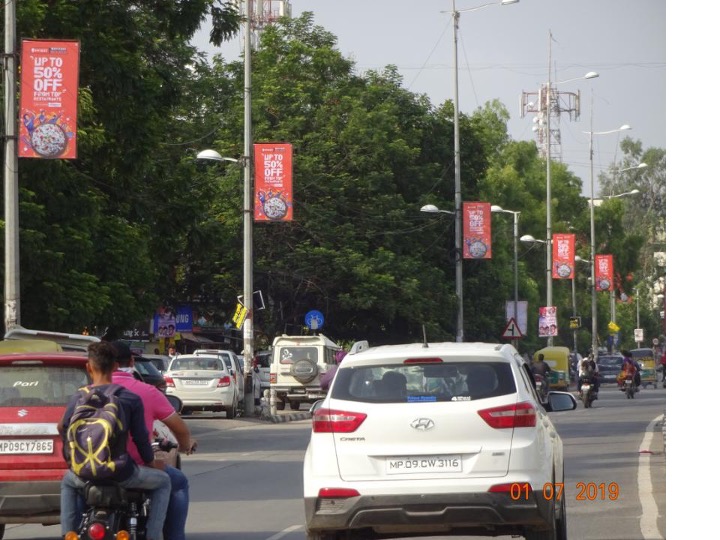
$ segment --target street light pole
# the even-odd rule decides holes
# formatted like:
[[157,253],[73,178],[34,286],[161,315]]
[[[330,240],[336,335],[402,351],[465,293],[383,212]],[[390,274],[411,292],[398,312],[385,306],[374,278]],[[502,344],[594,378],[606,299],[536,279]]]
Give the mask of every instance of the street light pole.
[[595,204],[594,186],[593,149],[593,135],[603,135],[631,129],[630,125],[624,125],[617,129],[600,132],[593,132],[593,99],[591,94],[590,127],[590,131],[586,132],[589,136],[590,180],[590,253],[591,279],[591,306],[592,328],[591,336],[592,342],[592,351],[595,358],[598,356],[598,347],[597,338],[598,334],[597,323],[597,299],[596,286],[595,263],[595,253],[596,249],[594,212]]
[[[545,124],[546,182],[546,266],[546,307],[551,307],[553,302],[552,261],[552,222],[551,203],[552,199],[551,178],[551,128],[550,124],[551,112],[551,97],[553,90],[551,76],[551,59],[549,51],[548,66],[548,77],[545,95],[545,116],[544,120]],[[595,72],[588,72],[582,77],[578,77],[558,82],[555,84],[560,84],[582,79],[598,78],[599,74]],[[547,346],[553,346],[553,336],[549,336]],[[551,33],[548,39],[552,40]]]
[[457,311],[457,321],[456,342],[463,342],[464,336],[464,307],[462,283],[463,279],[462,234],[462,207],[461,184],[460,139],[459,114],[459,95],[458,40],[459,20],[461,12],[473,11],[494,5],[507,5],[516,3],[520,0],[503,0],[457,11],[455,0],[452,0],[453,36],[454,106],[454,161],[455,183],[454,203],[455,213],[455,252],[456,295],[458,304]]
[[457,307],[456,342],[463,342],[464,334],[464,305],[462,280],[463,270],[462,263],[463,259],[462,252],[462,208],[461,185],[460,139],[459,128],[459,88],[458,80],[459,76],[458,63],[458,31],[460,12],[455,9],[455,0],[452,1],[453,28],[453,34],[454,104],[454,147],[455,189],[454,198],[455,218],[455,271]]

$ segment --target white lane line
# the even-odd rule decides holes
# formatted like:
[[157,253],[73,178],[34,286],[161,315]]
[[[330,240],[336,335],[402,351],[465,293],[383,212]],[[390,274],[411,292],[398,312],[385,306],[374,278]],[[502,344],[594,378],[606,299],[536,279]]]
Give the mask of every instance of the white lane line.
[[640,529],[644,539],[656,539],[662,537],[657,525],[659,514],[658,508],[653,494],[650,470],[650,461],[652,454],[647,452],[651,447],[653,438],[655,435],[655,425],[662,420],[663,414],[652,420],[648,428],[647,428],[639,449],[640,453],[639,457],[638,480],[638,493],[642,510],[642,514],[640,520]]
[[290,533],[295,531],[303,527],[302,525],[293,525],[274,535],[266,539],[267,540],[277,540],[285,536]]

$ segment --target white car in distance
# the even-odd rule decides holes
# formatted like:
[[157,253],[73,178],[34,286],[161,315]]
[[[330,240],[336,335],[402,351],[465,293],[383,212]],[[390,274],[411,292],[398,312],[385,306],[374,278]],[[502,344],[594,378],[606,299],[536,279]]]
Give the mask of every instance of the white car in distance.
[[307,540],[333,540],[356,534],[363,538],[416,536],[421,534],[450,535],[521,535],[534,540],[566,540],[565,494],[558,488],[564,481],[563,446],[547,412],[576,409],[577,403],[570,393],[551,392],[545,405],[536,394],[533,376],[517,351],[510,345],[475,343],[419,343],[377,347],[348,354],[340,365],[324,401],[313,409],[311,438],[304,458],[304,495]]
[[174,395],[182,401],[183,407],[183,413],[194,411],[224,411],[228,419],[234,418],[242,401],[242,395],[233,376],[221,358],[217,355],[203,355],[177,355],[171,362],[164,375],[167,386],[167,395]]

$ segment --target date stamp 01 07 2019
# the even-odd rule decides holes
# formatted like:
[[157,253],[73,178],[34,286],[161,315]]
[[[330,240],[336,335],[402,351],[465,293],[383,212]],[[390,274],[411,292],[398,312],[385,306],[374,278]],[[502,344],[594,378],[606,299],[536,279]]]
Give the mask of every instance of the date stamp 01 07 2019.
[[[589,483],[579,482],[575,485],[576,489],[575,499],[579,501],[590,500],[609,500],[614,501],[618,499],[620,495],[620,490],[619,485],[615,482],[607,483]],[[515,483],[510,486],[509,495],[514,500],[528,500],[534,497],[530,483]],[[554,499],[561,500],[565,489],[564,483],[545,483],[543,486],[543,497],[548,501]]]

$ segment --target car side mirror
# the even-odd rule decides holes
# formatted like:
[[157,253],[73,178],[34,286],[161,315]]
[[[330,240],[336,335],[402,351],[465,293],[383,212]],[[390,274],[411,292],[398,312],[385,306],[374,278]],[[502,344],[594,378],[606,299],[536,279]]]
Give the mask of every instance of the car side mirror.
[[573,410],[577,409],[577,402],[575,398],[571,393],[565,392],[550,391],[547,397],[547,401],[543,405],[548,412],[555,412]]
[[309,410],[311,417],[315,412],[315,411],[321,408],[324,402],[324,400],[316,400],[311,406]]

